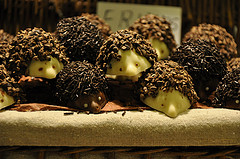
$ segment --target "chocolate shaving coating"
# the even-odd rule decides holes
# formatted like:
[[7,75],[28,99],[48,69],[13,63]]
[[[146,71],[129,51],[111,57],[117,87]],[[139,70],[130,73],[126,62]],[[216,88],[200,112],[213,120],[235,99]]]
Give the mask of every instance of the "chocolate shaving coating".
[[102,34],[96,26],[86,19],[83,17],[77,16],[75,17],[65,18],[59,21],[57,25],[56,36],[60,41],[62,45],[66,46],[66,51],[68,58],[69,56],[70,61],[81,61],[86,60],[91,63],[95,64],[97,56],[98,56],[99,52],[104,40]]
[[194,89],[192,81],[192,78],[184,68],[177,63],[170,60],[161,60],[159,61],[154,63],[154,65],[141,74],[143,75],[139,78],[139,79],[136,85],[137,85],[136,93],[143,99],[147,97],[148,96],[156,97],[158,94],[159,90],[161,90],[167,92],[169,91],[171,87],[187,96],[190,101],[191,104],[197,103],[198,97]]
[[111,60],[114,58],[114,59],[119,60],[121,59],[121,55],[117,54],[120,49],[124,51],[128,50],[132,50],[135,49],[136,53],[140,54],[139,55],[144,57],[152,64],[157,60],[157,56],[156,51],[152,48],[151,44],[147,41],[139,34],[129,30],[125,29],[126,30],[120,30],[113,34],[111,34],[101,47],[99,57],[98,55],[97,61],[96,63],[101,66],[102,69],[106,72],[108,68],[112,67],[109,65]]
[[62,69],[57,76],[56,85],[56,96],[62,104],[66,104],[69,101],[75,101],[78,96],[87,95],[93,94],[99,91],[104,92],[102,93],[107,93],[108,88],[107,81],[106,81],[104,73],[100,70],[98,66],[92,64],[85,61],[81,62],[82,61],[73,61]]
[[0,29],[0,64],[2,64],[6,65],[6,58],[9,56],[8,51],[8,44],[13,40],[14,36],[9,34],[2,29]]
[[231,60],[227,62],[227,67],[229,71],[232,71],[233,69],[240,68],[240,57],[235,57],[237,58],[232,58]]
[[34,29],[29,28],[28,29],[19,31],[12,41],[9,45],[9,57],[10,58],[6,59],[7,63],[6,68],[10,71],[12,76],[17,79],[20,79],[21,75],[28,75],[27,69],[31,61],[34,60],[45,61],[50,60],[51,56],[58,59],[58,60],[64,64],[64,65],[68,63],[68,60],[65,55],[64,50],[65,49],[62,45],[61,47],[59,43],[55,38],[54,39],[50,33],[46,32],[41,28],[35,28],[37,27],[33,28]]
[[155,38],[153,39],[158,39],[162,42],[163,42],[167,45],[170,52],[170,54],[176,50],[176,42],[174,38],[170,24],[166,19],[152,14],[148,14],[144,16],[143,16],[134,22],[128,29],[136,32],[142,35],[146,39]]
[[24,95],[17,82],[16,82],[14,78],[10,77],[9,72],[7,70],[4,65],[0,65],[0,88],[2,88],[6,93],[14,98],[16,104],[17,103],[21,103],[19,102],[24,101]]
[[220,26],[216,25],[203,23],[204,24],[200,24],[197,26],[193,26],[189,32],[184,35],[183,42],[185,42],[189,40],[190,39],[195,39],[195,40],[199,39],[208,41],[215,44],[219,49],[221,54],[228,60],[229,60],[233,57],[237,56],[237,45],[232,35],[227,32],[226,29]]
[[205,87],[209,87],[209,82],[214,82],[210,84],[213,88],[210,88],[209,92],[213,91],[216,87],[218,82],[222,79],[222,77],[226,74],[227,68],[226,62],[223,56],[221,56],[218,49],[217,49],[215,44],[202,40],[188,40],[190,41],[185,42],[180,46],[177,48],[176,52],[172,53],[171,60],[177,62],[185,68],[192,77],[193,78],[193,82],[195,86],[195,89],[199,96],[203,99],[203,96],[199,94],[201,93],[198,88],[201,84],[202,89],[205,89]]
[[8,50],[9,45],[8,42],[4,41],[0,41],[0,64],[2,64],[6,65],[6,57],[7,59],[9,55]]
[[[237,109],[240,109],[240,69],[239,67],[235,69],[234,69],[230,72],[229,72],[223,77],[221,81],[217,87],[214,96],[215,94],[215,98],[213,100],[212,106],[217,107],[223,107],[227,106],[226,102],[232,100],[239,100],[237,101],[239,102],[234,104],[238,105]],[[230,106],[233,107],[233,105]]]
[[97,26],[100,31],[101,31],[104,38],[105,39],[113,33],[111,29],[110,25],[109,25],[101,18],[97,15],[96,14],[82,13],[82,15],[80,15],[88,20],[93,24]]
[[14,37],[14,36],[6,32],[2,29],[0,29],[0,42],[4,41],[7,42],[11,42]]

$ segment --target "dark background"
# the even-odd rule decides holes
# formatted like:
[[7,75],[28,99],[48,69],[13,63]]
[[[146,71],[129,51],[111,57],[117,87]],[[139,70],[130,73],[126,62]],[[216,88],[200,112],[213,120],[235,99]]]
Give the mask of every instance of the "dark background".
[[[41,27],[45,30],[50,32],[54,32],[57,23],[61,18],[79,15],[86,12],[91,13],[96,13],[96,8],[97,0],[0,0],[0,29],[4,29],[4,31],[14,35],[21,29],[24,29],[28,27]],[[146,4],[155,5],[178,6],[182,6],[183,13],[182,36],[193,26],[204,22],[212,24],[216,24],[221,26],[227,29],[227,31],[233,35],[235,39],[238,46],[240,45],[240,1],[238,0],[103,0],[101,1],[116,2],[125,3]],[[238,48],[239,53],[239,47]]]

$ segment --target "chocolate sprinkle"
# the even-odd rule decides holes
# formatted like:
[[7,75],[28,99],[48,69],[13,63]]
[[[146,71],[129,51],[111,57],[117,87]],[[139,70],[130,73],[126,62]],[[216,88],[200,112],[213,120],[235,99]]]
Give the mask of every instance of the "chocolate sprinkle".
[[74,61],[64,67],[59,73],[57,77],[56,84],[56,96],[62,104],[66,105],[65,104],[72,100],[73,102],[78,96],[94,94],[95,92],[100,91],[106,93],[107,93],[108,88],[107,81],[106,81],[104,73],[99,69],[99,67],[85,61],[81,62],[82,61]]
[[0,64],[2,64],[6,65],[6,57],[7,59],[9,55],[8,51],[9,43],[5,41],[0,41]]
[[111,29],[110,25],[109,25],[101,18],[97,15],[96,14],[82,13],[82,15],[80,15],[88,20],[93,24],[97,26],[100,31],[101,31],[104,38],[105,39],[113,33]]
[[65,111],[64,116],[73,115],[75,113],[73,112],[66,112]]
[[192,76],[195,89],[198,95],[202,101],[205,101],[211,93],[211,92],[215,90],[218,83],[226,73],[227,67],[226,62],[223,56],[220,55],[219,51],[216,47],[215,44],[207,42],[203,40],[190,40],[186,42],[185,42],[180,46],[177,48],[176,52],[172,53],[171,60],[177,62],[185,68],[191,76]]
[[159,90],[166,92],[170,91],[171,87],[180,92],[186,96],[187,96],[190,101],[191,104],[197,103],[198,97],[194,89],[192,81],[192,78],[184,68],[177,63],[170,60],[161,60],[159,61],[154,63],[154,65],[144,72],[143,72],[136,85],[137,87],[135,94],[136,93],[141,97],[139,98],[144,99],[149,96],[156,97],[158,94]]
[[136,32],[142,35],[146,39],[155,38],[153,39],[158,39],[162,42],[166,43],[170,52],[170,54],[176,50],[176,42],[174,38],[170,24],[166,19],[152,14],[148,14],[144,16],[143,16],[134,22],[128,29]]
[[101,67],[106,73],[107,69],[107,68],[111,68],[110,63],[110,62],[113,58],[117,60],[121,60],[121,55],[117,54],[120,49],[124,51],[129,50],[133,50],[134,48],[139,55],[144,57],[152,64],[157,60],[157,56],[156,51],[152,48],[151,44],[147,41],[139,34],[129,30],[125,29],[126,30],[120,30],[115,33],[110,35],[106,41],[104,43],[100,50],[100,53],[97,59],[97,64],[101,66]]
[[232,35],[227,32],[226,29],[221,27],[221,26],[210,24],[202,23],[204,24],[200,24],[197,26],[193,26],[189,32],[184,35],[183,42],[185,42],[189,40],[190,39],[195,39],[195,40],[199,39],[208,41],[215,44],[219,49],[221,54],[228,60],[229,60],[233,57],[237,56],[237,45]]
[[240,68],[240,57],[235,57],[237,58],[232,58],[231,60],[227,62],[227,66],[229,71],[232,71],[233,69]]
[[2,29],[0,29],[0,64],[2,64],[6,65],[6,59],[9,55],[8,51],[9,43],[13,40],[14,36],[9,34]]
[[79,16],[74,17],[66,18],[65,18],[59,21],[57,25],[56,36],[60,41],[62,45],[66,47],[66,53],[70,60],[71,61],[81,61],[86,60],[91,63],[95,64],[97,56],[98,56],[99,52],[104,40],[102,34],[97,27],[88,20],[83,17]]
[[4,65],[0,65],[0,88],[2,88],[6,93],[14,98],[15,102],[15,103],[19,103],[23,101],[24,101],[24,95],[18,84],[15,80],[14,78],[10,77],[9,73],[5,67]]
[[46,32],[41,28],[35,28],[37,27],[33,28],[34,29],[29,28],[28,29],[19,31],[12,41],[9,45],[9,57],[10,58],[6,59],[7,63],[6,68],[10,71],[12,76],[17,79],[20,79],[21,75],[28,75],[27,69],[32,60],[37,60],[41,61],[50,60],[51,56],[58,59],[61,62],[65,65],[68,61],[68,60],[65,55],[64,51],[64,47],[59,45],[59,43],[55,38],[54,39],[50,33]]
[[[223,77],[221,81],[217,87],[214,96],[215,94],[215,98],[213,100],[213,105],[211,106],[218,107],[229,107],[233,108],[240,109],[240,69],[239,67],[235,69],[234,69],[230,72],[229,72]],[[228,100],[229,101],[232,101],[236,103],[231,103],[231,105],[227,105]],[[235,102],[238,100],[238,103]]]

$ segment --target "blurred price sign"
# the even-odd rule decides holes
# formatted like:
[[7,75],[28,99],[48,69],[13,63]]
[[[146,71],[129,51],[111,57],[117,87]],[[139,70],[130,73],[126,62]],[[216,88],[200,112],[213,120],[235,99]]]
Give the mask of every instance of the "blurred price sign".
[[111,28],[114,32],[121,29],[125,29],[129,27],[135,21],[142,16],[146,15],[147,14],[154,14],[161,17],[165,17],[171,24],[171,27],[173,31],[177,44],[180,44],[181,38],[182,13],[182,8],[180,7],[165,6],[155,5],[132,4],[126,3],[102,2],[98,2],[97,5],[97,14],[107,22],[111,27]]

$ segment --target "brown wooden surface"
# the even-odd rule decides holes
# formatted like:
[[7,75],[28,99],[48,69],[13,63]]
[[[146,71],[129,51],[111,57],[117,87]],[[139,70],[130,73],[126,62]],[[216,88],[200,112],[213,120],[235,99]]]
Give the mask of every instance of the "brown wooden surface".
[[209,158],[214,159],[225,158],[236,159],[240,157],[240,146],[228,146],[224,147],[222,146],[210,147],[204,146],[206,147],[32,147],[28,146],[24,147],[18,146],[20,147],[14,147],[8,146],[10,147],[0,147],[0,157],[3,156],[4,158],[4,153],[11,153],[12,151],[27,152],[35,153],[36,159],[45,159],[45,154],[49,152],[54,153],[61,155],[71,155],[73,159],[75,158],[79,158],[80,154],[87,154],[85,153],[94,154],[104,154],[105,158],[110,159],[114,159],[116,153],[119,153],[127,155],[137,155],[141,158],[146,158],[151,159],[155,154],[155,156],[164,157],[162,156],[168,157],[172,157],[187,158],[191,157],[202,158]]

